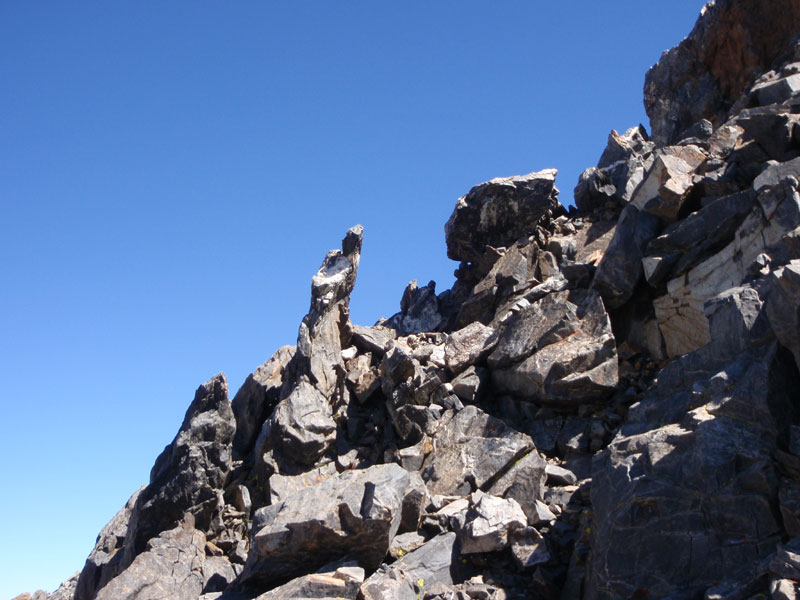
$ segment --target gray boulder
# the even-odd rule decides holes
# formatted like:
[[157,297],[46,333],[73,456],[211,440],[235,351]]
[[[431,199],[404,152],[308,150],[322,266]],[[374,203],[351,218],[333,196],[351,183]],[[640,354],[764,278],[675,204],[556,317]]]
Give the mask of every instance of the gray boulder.
[[278,448],[284,456],[289,457],[294,461],[306,465],[310,465],[327,450],[335,438],[336,428],[331,405],[328,398],[304,377],[279,404],[271,417],[273,447]]
[[700,348],[712,339],[705,307],[709,300],[731,288],[738,286],[750,275],[750,268],[760,254],[772,252],[776,246],[781,244],[785,235],[800,226],[800,194],[798,190],[798,180],[793,177],[787,177],[778,186],[764,188],[758,193],[755,206],[737,229],[733,240],[716,253],[698,264],[683,275],[668,281],[665,294],[655,299],[653,304],[668,356],[675,357]]
[[548,549],[546,541],[542,535],[534,527],[528,527],[522,530],[514,532],[511,539],[511,551],[513,560],[519,569],[531,569],[541,564],[550,562],[552,557]]
[[788,177],[792,176],[796,178],[800,178],[800,157],[789,161],[779,163],[774,161],[770,161],[753,182],[753,189],[757,192],[761,192],[764,188],[771,187],[775,187]]
[[745,130],[744,140],[753,140],[768,158],[780,161],[785,161],[796,157],[798,153],[795,135],[795,130],[800,122],[798,115],[789,113],[789,107],[779,106],[771,106],[744,110],[736,116],[736,123]]
[[62,582],[59,586],[53,593],[46,596],[46,600],[74,600],[80,574],[80,572],[77,572],[68,579]]
[[[203,586],[203,593],[218,592],[225,591],[235,579],[237,575],[237,570],[225,556],[207,556],[204,561],[202,566]],[[237,565],[240,571],[241,567]]]
[[588,211],[604,209],[629,202],[652,164],[652,152],[655,146],[649,139],[642,125],[630,129],[621,135],[614,130],[609,134],[607,145],[596,167],[587,168],[581,175],[574,191],[575,205],[583,211]]
[[469,496],[470,506],[466,514],[465,523],[459,534],[462,554],[492,552],[501,550],[509,545],[510,537],[517,532],[527,528],[527,519],[519,504],[514,499],[504,499],[477,491]]
[[450,585],[459,581],[459,567],[458,560],[459,550],[456,534],[447,533],[436,537],[412,552],[403,556],[389,566],[384,566],[368,578],[362,585],[360,599],[365,600],[416,600],[424,595],[425,591],[437,584]]
[[370,571],[378,567],[386,555],[391,541],[401,525],[404,500],[413,487],[409,473],[396,464],[376,465],[364,470],[348,471],[314,486],[303,489],[282,501],[255,511],[252,529],[252,548],[241,580],[249,585],[264,585],[277,580],[302,575],[350,554],[356,558],[360,566]]
[[492,371],[492,379],[497,390],[522,397],[563,404],[575,404],[608,396],[618,383],[618,372],[616,346],[609,319],[599,295],[594,290],[572,290],[549,294],[513,315],[499,330],[497,346],[487,359]]
[[638,155],[644,155],[652,151],[653,145],[643,126],[640,125],[629,129],[621,135],[613,129],[609,134],[607,144],[597,164],[597,169],[607,169],[618,163],[625,162]]
[[371,395],[381,387],[381,383],[376,368],[371,366],[372,360],[372,355],[368,353],[359,355],[347,362],[347,375],[346,379],[352,392],[360,403],[364,403]]
[[435,282],[431,281],[427,286],[419,288],[416,280],[412,280],[406,288],[401,303],[401,312],[396,314],[386,321],[384,325],[397,331],[399,335],[407,335],[416,333],[436,331],[443,319],[440,312],[439,303],[435,290]]
[[469,403],[475,402],[479,395],[481,386],[487,378],[487,372],[485,368],[477,369],[473,366],[468,368],[455,377],[450,383],[454,393],[463,401]]
[[537,226],[547,214],[555,215],[563,210],[557,199],[558,191],[555,187],[556,169],[549,169],[527,175],[495,179],[472,188],[467,195],[459,199],[453,212],[445,227],[448,258],[455,260],[470,262],[479,260],[487,246],[509,247],[520,238],[533,234]]
[[767,81],[753,86],[752,92],[757,95],[759,104],[763,106],[780,103],[790,99],[800,93],[800,74],[795,73],[790,75]]
[[493,329],[477,322],[450,334],[445,345],[445,359],[448,369],[454,373],[458,373],[483,359],[492,349],[497,340],[492,338]]
[[681,275],[712,254],[718,251],[733,240],[736,230],[752,208],[755,198],[753,190],[749,189],[742,192],[717,199],[707,203],[699,210],[669,227],[659,236],[648,243],[645,248],[643,262],[644,273],[649,285],[656,287],[664,281]]
[[324,598],[347,600],[356,600],[360,587],[364,580],[364,570],[354,564],[344,563],[346,564],[334,569],[324,568],[316,573],[302,576],[258,596],[255,600],[278,600]]
[[96,596],[96,600],[196,600],[203,591],[203,577],[202,570],[205,560],[205,549],[206,541],[204,535],[192,527],[192,518],[184,523],[150,540],[145,551],[138,556],[129,567],[100,590]]
[[436,438],[435,448],[427,457],[423,465],[422,476],[431,494],[465,496],[492,483],[494,478],[534,449],[532,440],[526,435],[507,426],[501,421],[484,413],[475,406],[466,406],[442,426]]
[[270,500],[269,504],[274,504],[282,502],[303,489],[317,485],[337,475],[338,471],[334,462],[329,462],[296,475],[284,475],[277,473],[273,474],[269,480],[269,490]]
[[519,504],[531,525],[541,522],[539,502],[545,490],[547,462],[535,449],[516,461],[498,478],[492,483],[487,492],[495,496],[514,500]]
[[659,217],[665,224],[675,222],[683,205],[694,185],[694,173],[697,168],[707,157],[701,149],[693,145],[661,148],[657,152],[652,166],[631,199],[630,205]]
[[394,329],[383,326],[364,327],[359,325],[351,324],[350,328],[352,336],[352,342],[362,350],[368,352],[372,352],[380,356],[384,355],[387,345],[396,339],[397,333]]

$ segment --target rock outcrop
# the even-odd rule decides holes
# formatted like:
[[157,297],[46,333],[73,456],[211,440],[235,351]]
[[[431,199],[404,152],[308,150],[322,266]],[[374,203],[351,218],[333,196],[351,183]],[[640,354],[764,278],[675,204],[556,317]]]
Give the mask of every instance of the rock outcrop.
[[348,307],[360,260],[362,229],[353,227],[312,278],[311,306],[300,327],[296,346],[281,348],[246,380],[230,404],[223,375],[201,386],[174,441],[156,461],[150,480],[102,530],[81,574],[68,581],[50,599],[193,599],[314,598],[462,600],[472,599],[797,598],[800,578],[800,49],[800,4],[792,0],[721,0],[707,5],[689,36],[646,75],[645,104],[651,118],[652,136],[641,126],[611,135],[597,165],[584,170],[575,189],[575,208],[561,207],[553,169],[481,183],[459,199],[445,230],[448,256],[459,262],[454,287],[437,293],[436,283],[407,285],[396,314],[369,327],[350,323]]

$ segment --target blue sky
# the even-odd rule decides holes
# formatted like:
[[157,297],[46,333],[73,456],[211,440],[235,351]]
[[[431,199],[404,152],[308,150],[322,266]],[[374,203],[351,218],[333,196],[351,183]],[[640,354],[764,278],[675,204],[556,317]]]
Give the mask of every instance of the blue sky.
[[440,291],[450,286],[455,264],[446,258],[443,227],[458,197],[485,179],[556,167],[562,202],[569,203],[580,170],[597,163],[609,131],[646,123],[640,94],[646,69],[689,32],[703,3],[617,0],[613,2],[447,1],[428,3],[364,2],[32,2],[0,0],[0,275],[0,371],[4,386],[2,455],[4,491],[0,496],[0,599],[38,588],[51,590],[81,567],[100,529],[147,478],[154,459],[175,434],[197,386],[221,370],[227,374],[232,395],[247,375],[281,345],[295,342],[298,323],[308,308],[311,276],[348,227],[359,222],[366,227],[362,261],[352,305],[352,320],[365,325],[397,311],[406,282],[436,280]]

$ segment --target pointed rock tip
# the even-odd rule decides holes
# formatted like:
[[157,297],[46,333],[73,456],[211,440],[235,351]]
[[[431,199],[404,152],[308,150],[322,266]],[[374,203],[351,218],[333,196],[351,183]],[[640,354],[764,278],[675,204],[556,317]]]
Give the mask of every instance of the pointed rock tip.
[[228,389],[228,385],[226,376],[222,371],[212,377],[207,381],[199,386],[196,393],[197,396],[204,396],[210,393],[216,392],[218,387],[227,397]]
[[342,242],[342,250],[344,254],[349,256],[355,254],[360,254],[363,237],[363,226],[359,224],[349,228]]

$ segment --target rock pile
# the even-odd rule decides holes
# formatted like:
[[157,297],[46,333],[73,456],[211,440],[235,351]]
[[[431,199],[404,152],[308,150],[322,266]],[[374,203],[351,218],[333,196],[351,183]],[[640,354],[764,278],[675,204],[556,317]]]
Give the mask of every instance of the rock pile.
[[800,67],[800,6],[795,0],[720,0],[706,7],[690,37],[665,55],[647,76],[644,99],[654,127],[651,140],[642,126],[611,135],[597,165],[581,174],[569,212],[559,204],[555,169],[488,181],[459,199],[445,230],[449,258],[459,261],[454,287],[437,294],[434,285],[408,284],[397,314],[368,328],[350,323],[348,307],[359,264],[363,230],[353,227],[312,278],[312,301],[294,347],[281,348],[246,380],[231,402],[222,374],[200,386],[177,436],[157,460],[149,480],[102,531],[83,571],[46,599],[57,600],[342,598],[451,600],[523,598],[567,598],[796,598],[800,579]]

